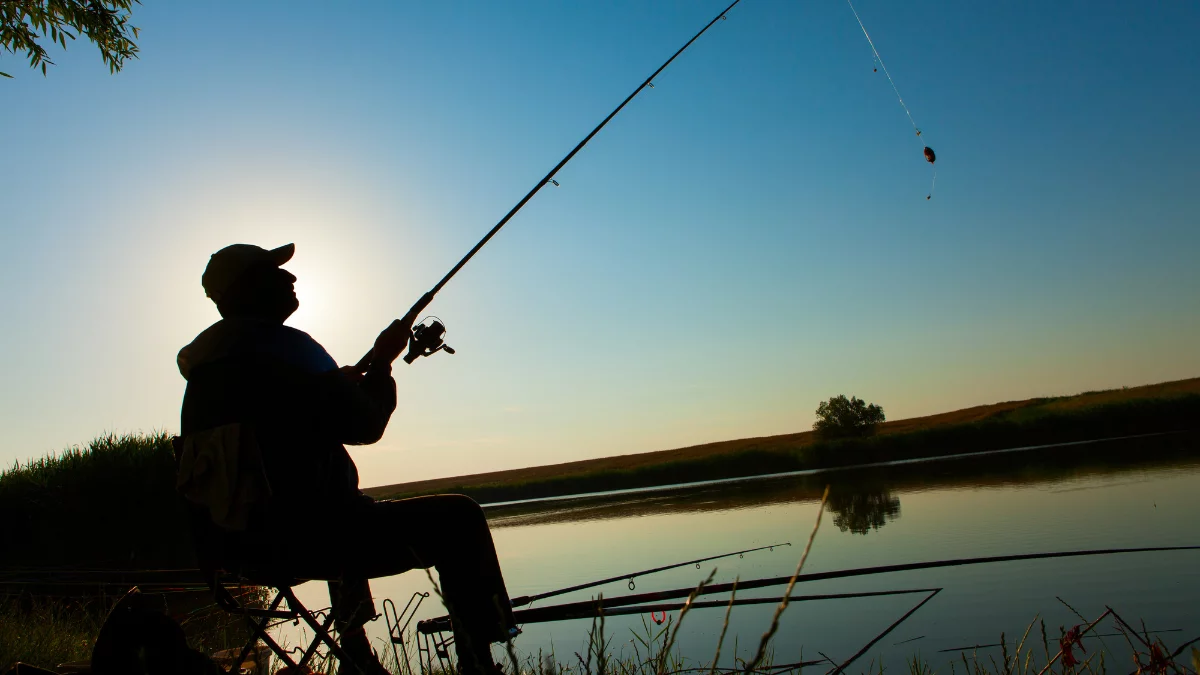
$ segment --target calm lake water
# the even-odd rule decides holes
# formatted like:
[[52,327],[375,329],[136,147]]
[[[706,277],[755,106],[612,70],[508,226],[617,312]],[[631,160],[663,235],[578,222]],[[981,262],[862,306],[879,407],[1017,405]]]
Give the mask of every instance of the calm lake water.
[[[787,541],[793,545],[637,578],[637,593],[694,586],[716,567],[715,583],[792,574],[817,515],[821,490],[829,482],[833,492],[804,571],[811,572],[940,559],[1079,549],[1200,544],[1200,444],[1191,436],[1039,451],[1031,454],[741,481],[734,483],[489,508],[494,538],[513,598],[681,561]],[[1091,619],[1110,606],[1136,625],[1141,621],[1172,647],[1200,635],[1200,550],[1004,563],[899,573],[799,584],[793,595],[940,587],[942,591],[850,668],[859,673],[873,660],[904,671],[904,660],[918,653],[936,669],[947,671],[960,646],[998,643],[1001,632],[1013,643],[1037,614],[1044,618],[1053,642],[1060,627],[1081,623],[1055,596]],[[841,663],[918,602],[921,595],[795,602],[785,612],[774,643],[776,664],[819,658],[818,651]],[[523,653],[555,652],[561,662],[574,662],[574,652],[584,653],[589,620],[526,625],[515,646]],[[751,655],[774,610],[774,604],[735,607],[721,661],[732,665],[735,638],[739,657]],[[697,662],[710,662],[725,610],[699,609],[688,614],[677,643],[686,657]],[[372,582],[377,599],[389,597],[402,606],[413,593],[431,589],[420,570]],[[630,650],[634,631],[643,635],[649,616],[608,617],[606,627],[615,651]],[[626,580],[540,602],[534,606],[630,593]],[[1118,671],[1132,670],[1122,638],[1103,638]],[[301,598],[318,607],[328,603],[323,585],[301,586]],[[445,614],[435,596],[425,601],[418,619]],[[738,597],[778,597],[783,587],[740,592]],[[387,631],[381,618],[368,629],[381,640]],[[728,600],[728,593],[705,599]],[[1107,621],[1101,633],[1113,633]]]

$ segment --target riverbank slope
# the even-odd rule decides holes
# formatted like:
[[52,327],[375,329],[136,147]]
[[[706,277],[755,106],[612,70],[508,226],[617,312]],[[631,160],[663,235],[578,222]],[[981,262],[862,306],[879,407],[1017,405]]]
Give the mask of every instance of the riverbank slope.
[[1087,440],[1123,435],[1200,429],[1200,377],[1183,380],[1073,395],[1003,402],[921,417],[885,422],[871,438],[823,441],[810,432],[724,441],[674,449],[367,488],[365,492],[379,499],[442,493],[465,493],[483,502],[515,500],[726,478],[990,450],[1021,446]]

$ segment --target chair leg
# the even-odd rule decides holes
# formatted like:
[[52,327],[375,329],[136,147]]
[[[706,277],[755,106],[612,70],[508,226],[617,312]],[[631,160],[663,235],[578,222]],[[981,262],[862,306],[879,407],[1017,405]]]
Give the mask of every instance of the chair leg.
[[[218,597],[224,596],[232,605],[221,603],[228,611],[242,614],[245,618],[252,635],[235,662],[231,664],[229,672],[236,673],[259,639],[265,642],[272,652],[289,666],[296,665],[288,653],[269,634],[266,629],[273,617],[269,616],[264,616],[257,620],[246,612],[246,608],[223,588],[218,586],[220,590]],[[286,597],[277,589],[275,597],[266,612],[275,612]]]
[[[333,655],[342,663],[354,663],[348,655],[329,633],[329,628],[335,623],[332,611],[322,624],[299,601],[290,588],[280,589],[281,595],[285,596],[290,610],[298,614],[310,627],[314,632],[314,639],[299,665],[304,666],[315,653],[321,642],[325,643]],[[357,669],[358,664],[354,664]]]
[[[303,655],[299,665],[306,666],[315,655],[324,640],[331,648],[337,658],[341,661],[343,660],[340,653],[344,652],[338,644],[337,646],[329,634],[329,630],[333,623],[334,619],[331,613],[319,627],[316,623],[309,622],[313,627],[315,633],[319,633],[313,640]],[[314,622],[317,617],[313,617]]]
[[[335,621],[332,612],[321,622],[300,602],[291,588],[286,586],[273,587],[277,593],[266,611],[267,615],[256,618],[221,585],[213,587],[219,606],[230,612],[243,614],[253,635],[228,672],[235,674],[258,640],[262,640],[287,666],[302,668],[308,664],[322,644],[326,645],[330,652],[340,663],[349,664],[361,671],[359,664],[355,663],[330,633]],[[273,618],[272,614],[288,613],[305,622],[314,632],[314,639],[303,652],[298,663],[291,657],[292,652],[284,650],[266,631]],[[284,601],[288,602],[286,613],[279,609]]]
[[[233,668],[240,668],[240,666],[254,649],[255,644],[266,634],[266,627],[269,622],[270,618],[265,616],[256,624],[252,617],[246,615],[247,620],[250,624],[250,628],[252,632],[251,638],[243,648],[234,664]],[[277,593],[267,611],[275,611],[281,603],[283,599],[281,595]],[[282,657],[286,658],[283,654],[279,654],[280,650],[274,649],[273,643],[267,635],[268,645],[278,654]]]
[[[267,624],[270,620],[270,617],[263,617],[260,623],[256,624],[251,620],[251,629],[256,635],[250,639],[251,646],[257,639],[263,640],[274,653],[278,657],[288,666],[293,667],[297,665],[291,658],[288,652],[281,647],[265,630]],[[241,665],[235,663],[235,667]]]

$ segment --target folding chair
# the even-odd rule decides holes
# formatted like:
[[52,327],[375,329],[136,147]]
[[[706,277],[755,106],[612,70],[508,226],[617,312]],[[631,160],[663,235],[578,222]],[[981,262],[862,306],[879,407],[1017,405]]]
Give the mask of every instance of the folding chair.
[[[285,665],[300,668],[308,665],[323,644],[340,663],[349,664],[353,662],[330,633],[334,620],[332,611],[310,611],[296,597],[293,587],[311,579],[300,579],[289,575],[286,570],[268,570],[245,558],[245,540],[241,533],[227,532],[213,524],[206,507],[188,502],[188,512],[199,569],[219,608],[227,613],[244,617],[251,632],[251,637],[226,672],[237,673],[260,639]],[[307,646],[290,650],[285,649],[272,638],[268,631],[278,625],[303,622],[314,634]],[[269,589],[273,597],[266,610],[238,600],[230,589],[249,586]],[[183,449],[182,438],[172,437],[177,464]],[[292,657],[299,651],[300,657],[298,661]]]
[[[232,573],[222,569],[205,570],[205,578],[218,607],[229,614],[245,617],[251,636],[237,657],[232,661],[228,672],[235,673],[251,654],[260,640],[287,666],[307,666],[323,644],[342,663],[350,663],[350,659],[332,636],[333,614],[328,611],[309,611],[297,598],[292,587],[308,580],[272,578],[245,573]],[[301,645],[299,660],[294,659],[297,650],[286,650],[271,637],[269,630],[277,625],[302,622],[314,633],[308,646]],[[255,586],[269,589],[273,597],[265,610],[240,601],[229,591],[231,587]]]

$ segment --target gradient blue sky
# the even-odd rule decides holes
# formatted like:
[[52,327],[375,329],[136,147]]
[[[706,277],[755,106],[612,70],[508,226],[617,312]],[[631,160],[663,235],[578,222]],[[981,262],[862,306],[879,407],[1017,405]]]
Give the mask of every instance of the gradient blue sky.
[[[457,353],[397,367],[401,405],[381,443],[353,450],[365,486],[808,429],[819,400],[841,392],[879,402],[893,419],[1001,400],[1200,376],[1200,213],[1197,114],[1200,104],[1200,5],[1194,2],[996,3],[862,0],[856,5],[938,159],[937,193],[926,202],[931,171],[846,2],[744,1],[668,69],[559,174],[441,294],[430,310],[446,320]],[[0,176],[0,463],[41,455],[110,431],[176,429],[184,383],[174,366],[175,351],[218,317],[198,283],[209,254],[228,243],[295,244],[301,310],[288,322],[318,338],[341,363],[355,361],[383,326],[430,286],[631,89],[726,4],[722,2],[487,3],[147,2],[135,9],[142,58],[111,77],[90,44],[74,43],[44,79],[10,55],[0,56],[4,140]]]

